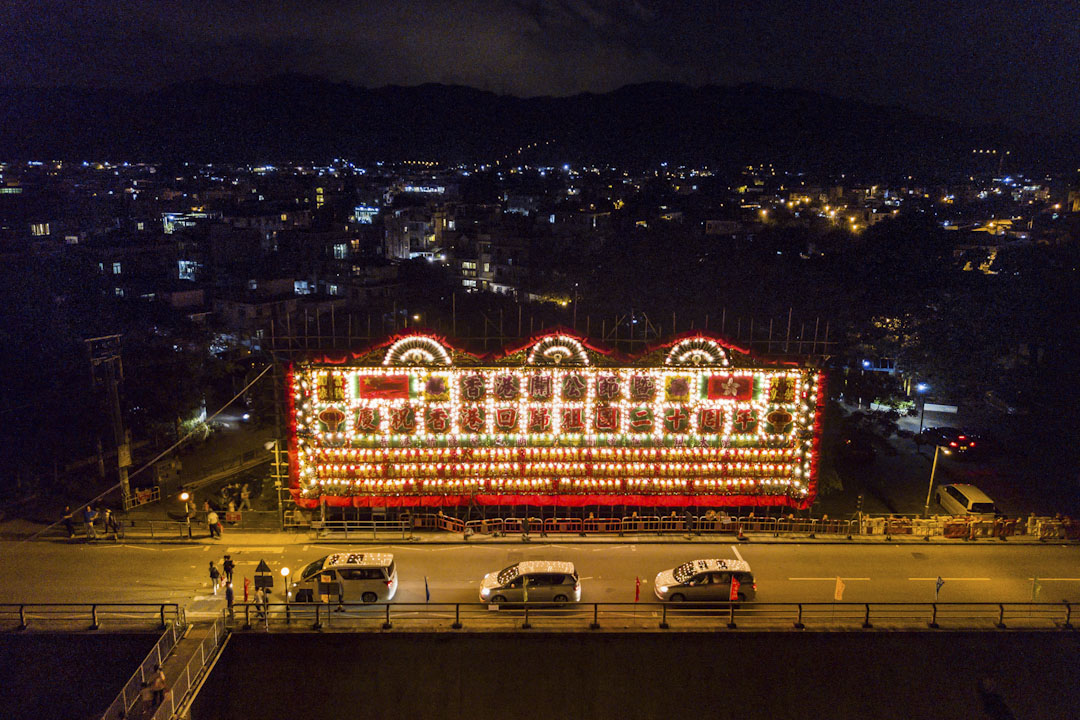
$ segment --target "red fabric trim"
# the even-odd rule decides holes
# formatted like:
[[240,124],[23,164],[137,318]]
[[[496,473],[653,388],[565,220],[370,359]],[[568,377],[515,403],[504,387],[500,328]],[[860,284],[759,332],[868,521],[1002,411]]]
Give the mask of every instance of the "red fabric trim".
[[299,470],[295,398],[295,380],[294,367],[291,362],[287,367],[285,377],[285,389],[288,418],[287,439],[288,481],[289,488],[299,490]]

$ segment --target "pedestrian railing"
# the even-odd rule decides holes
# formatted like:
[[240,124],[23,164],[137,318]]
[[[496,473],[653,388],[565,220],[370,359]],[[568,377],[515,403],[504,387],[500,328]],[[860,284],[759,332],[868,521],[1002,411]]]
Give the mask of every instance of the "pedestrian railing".
[[317,520],[311,522],[310,531],[318,538],[326,538],[361,539],[365,538],[376,539],[380,536],[407,539],[412,536],[413,527],[412,523],[406,520],[375,520],[323,521]]
[[656,603],[578,603],[562,606],[530,602],[499,606],[481,603],[384,603],[380,604],[278,603],[261,606],[250,602],[234,606],[233,625],[243,629],[335,629],[359,631],[471,629],[481,631],[510,631],[536,629],[571,631],[604,629],[621,631],[751,629],[918,629],[987,630],[1009,628],[1071,630],[1072,603],[1050,603],[868,603],[846,602],[783,603],[744,602],[740,603]]
[[155,666],[162,664],[172,651],[181,637],[187,632],[188,625],[175,621],[168,624],[153,648],[127,682],[102,716],[102,720],[119,720],[130,716],[130,711],[140,699],[143,686],[153,677]]
[[222,646],[229,631],[224,614],[216,619],[180,674],[168,679],[169,691],[152,716],[153,720],[169,720],[182,708],[196,689]]
[[52,630],[75,628],[96,630],[102,627],[132,629],[151,627],[164,629],[171,624],[184,623],[184,608],[175,603],[5,603],[0,605],[0,628],[21,630],[34,629]]

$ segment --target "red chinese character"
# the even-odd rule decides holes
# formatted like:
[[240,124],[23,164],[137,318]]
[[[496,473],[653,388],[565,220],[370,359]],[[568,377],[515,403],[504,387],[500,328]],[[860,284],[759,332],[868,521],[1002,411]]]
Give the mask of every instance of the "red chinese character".
[[485,391],[484,376],[476,374],[464,376],[461,380],[461,391],[462,399],[470,401],[478,401],[484,399]]
[[613,431],[617,430],[618,422],[618,409],[611,406],[598,406],[596,409],[596,419],[595,426],[598,431]]
[[379,420],[378,412],[375,408],[365,407],[358,409],[356,417],[356,430],[359,432],[373,432],[378,430]]
[[528,390],[530,398],[536,400],[547,400],[551,399],[553,392],[553,378],[549,375],[533,375],[528,377]]
[[630,411],[629,424],[631,429],[636,432],[651,432],[653,429],[653,419],[651,410],[647,408],[637,408]]
[[733,424],[736,431],[741,432],[752,432],[756,430],[757,422],[756,412],[751,409],[739,409],[736,413]]
[[432,408],[427,411],[426,416],[426,425],[428,433],[445,433],[449,428],[449,412],[444,408]]
[[699,419],[699,431],[703,433],[718,433],[722,431],[723,423],[723,411],[719,409],[701,409]]
[[507,431],[516,429],[518,422],[518,409],[516,408],[497,408],[496,413],[495,422],[496,428],[502,431]]
[[519,382],[517,378],[511,375],[499,375],[494,378],[494,393],[497,398],[505,400],[512,400],[517,398],[519,389]]
[[392,431],[402,433],[412,433],[415,429],[415,412],[413,408],[409,406],[392,408],[390,422]]
[[586,382],[580,375],[574,374],[564,376],[562,386],[563,398],[569,400],[580,400],[585,398],[586,392]]
[[621,390],[618,376],[601,376],[597,378],[597,388],[596,393],[599,400],[618,400],[621,394]]
[[631,377],[630,388],[630,394],[632,399],[637,400],[652,400],[655,395],[656,389],[655,377],[649,376],[636,375]]
[[580,432],[584,430],[583,408],[562,408],[561,429],[565,432]]
[[483,433],[485,430],[485,417],[483,408],[472,406],[462,408],[459,419],[461,428],[463,431],[475,434]]
[[680,407],[665,409],[664,420],[665,428],[670,432],[678,433],[685,432],[689,426],[689,414],[685,408]]
[[539,408],[530,408],[528,426],[529,431],[538,433],[549,432],[551,428],[551,409],[547,407],[541,407]]

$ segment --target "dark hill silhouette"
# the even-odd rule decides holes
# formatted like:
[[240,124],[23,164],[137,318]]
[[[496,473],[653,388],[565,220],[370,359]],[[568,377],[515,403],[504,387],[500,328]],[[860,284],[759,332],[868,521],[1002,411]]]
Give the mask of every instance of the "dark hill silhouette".
[[965,126],[896,107],[877,106],[811,92],[754,85],[690,87],[673,83],[633,84],[608,93],[555,97],[516,98],[467,87],[432,84],[367,89],[296,75],[282,75],[257,84],[188,83],[145,92],[67,88],[0,87],[0,158],[227,161],[319,161],[341,156],[357,160],[434,159],[447,162],[493,160],[526,144],[549,141],[530,153],[531,162],[574,160],[652,165],[658,162],[729,164],[768,161],[799,167],[895,172],[958,167],[975,147],[1011,147],[1015,161],[1054,165],[1071,157],[1080,145],[1076,137],[1048,137],[1002,128]]

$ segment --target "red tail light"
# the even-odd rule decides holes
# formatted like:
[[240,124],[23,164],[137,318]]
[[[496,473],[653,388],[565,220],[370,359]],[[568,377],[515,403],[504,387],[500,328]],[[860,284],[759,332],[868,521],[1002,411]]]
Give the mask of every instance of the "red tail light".
[[755,581],[753,584],[752,582],[752,589],[756,592],[757,587]]
[[958,443],[955,441],[953,441],[949,443],[950,447],[958,447]]
[[969,447],[975,447],[976,443],[973,441],[972,440],[969,444]]

